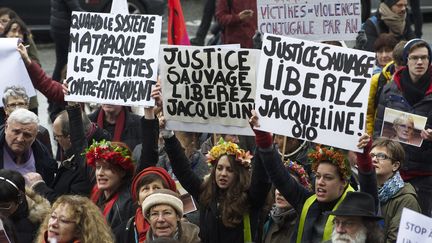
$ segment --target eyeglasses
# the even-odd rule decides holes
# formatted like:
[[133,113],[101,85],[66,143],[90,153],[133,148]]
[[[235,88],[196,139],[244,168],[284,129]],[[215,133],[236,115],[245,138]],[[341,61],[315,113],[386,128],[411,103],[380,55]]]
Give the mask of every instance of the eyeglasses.
[[338,227],[340,226],[344,228],[351,228],[356,225],[358,224],[358,222],[349,220],[343,221],[335,218],[333,221],[334,226]]
[[7,104],[6,106],[13,109],[18,108],[25,107],[29,106],[25,103],[9,103],[11,104]]
[[429,56],[425,55],[423,56],[410,56],[409,55],[408,60],[415,62],[417,62],[419,60],[423,62],[423,61],[427,61],[429,60]]
[[164,219],[169,218],[175,216],[175,212],[170,210],[166,210],[168,211],[156,212],[156,211],[154,212],[150,212],[149,217],[150,220],[156,220],[160,218],[158,217],[162,217]]
[[383,153],[379,153],[375,154],[376,153],[371,153],[369,154],[372,159],[373,159],[375,156],[377,160],[385,160],[389,159],[390,160],[394,160],[391,157]]
[[59,222],[61,224],[74,224],[75,222],[76,221],[69,220],[62,216],[58,217],[57,215],[53,214],[51,214],[50,219],[52,221],[54,221],[59,220],[56,222]]
[[1,203],[0,204],[0,210],[10,210],[12,208],[13,204],[13,202],[3,202]]
[[411,126],[410,126],[403,124],[397,124],[397,126],[404,129],[412,130],[415,129]]

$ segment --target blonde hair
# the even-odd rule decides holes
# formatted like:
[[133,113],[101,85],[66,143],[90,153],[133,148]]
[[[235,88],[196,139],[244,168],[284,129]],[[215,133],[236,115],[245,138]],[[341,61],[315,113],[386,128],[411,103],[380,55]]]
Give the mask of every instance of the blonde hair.
[[44,242],[44,235],[48,227],[48,222],[51,216],[51,214],[55,209],[61,205],[67,205],[68,211],[71,213],[76,224],[77,230],[79,236],[78,238],[81,243],[115,242],[111,229],[108,225],[99,208],[88,198],[76,195],[65,195],[58,198],[54,203],[49,214],[45,218],[39,229],[37,240],[36,242],[40,243]]

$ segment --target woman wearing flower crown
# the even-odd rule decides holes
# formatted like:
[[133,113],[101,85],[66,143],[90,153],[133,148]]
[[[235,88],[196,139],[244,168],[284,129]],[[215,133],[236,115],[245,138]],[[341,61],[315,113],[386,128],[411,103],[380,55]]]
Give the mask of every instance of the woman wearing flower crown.
[[[157,140],[159,132],[158,127],[158,121],[155,117],[153,107],[144,108],[144,117],[141,121],[143,136],[144,137],[140,161],[135,166],[130,149],[124,143],[107,141],[95,142],[88,148],[85,153],[87,164],[95,169],[95,174],[96,184],[91,193],[91,199],[100,209],[113,230],[114,234],[118,237],[124,230],[123,225],[126,225],[127,221],[135,214],[136,206],[135,202],[131,199],[131,182],[134,174],[139,172],[148,167],[157,163],[158,156],[157,151]],[[152,92],[152,96],[157,102],[160,97],[159,93],[160,88],[157,84]]]
[[[349,163],[343,152],[332,148],[318,147],[314,151],[309,153],[308,156],[312,163],[312,170],[316,176],[315,185],[315,192],[311,192],[306,189],[297,182],[284,170],[284,166],[278,153],[273,145],[271,133],[255,130],[257,148],[255,160],[257,164],[263,164],[271,180],[276,187],[285,198],[294,208],[300,216],[297,228],[290,242],[322,242],[331,239],[331,235],[333,228],[333,216],[329,216],[328,213],[336,209],[344,199],[347,192],[355,190],[349,184],[350,172],[351,172]],[[253,127],[259,127],[258,118],[255,111],[252,111],[252,115],[250,122]]]
[[239,148],[237,144],[220,140],[218,144],[211,149],[207,155],[207,160],[211,166],[211,170],[210,175],[202,179],[195,174],[192,170],[182,147],[177,139],[172,132],[163,131],[162,134],[165,140],[165,145],[166,151],[170,159],[174,173],[184,187],[194,198],[199,203],[200,217],[200,238],[204,243],[229,242],[235,243],[246,242],[253,242],[257,226],[258,216],[271,185],[265,180],[259,180],[266,177],[264,168],[253,166],[252,179],[250,174],[251,162],[252,156],[247,152]]

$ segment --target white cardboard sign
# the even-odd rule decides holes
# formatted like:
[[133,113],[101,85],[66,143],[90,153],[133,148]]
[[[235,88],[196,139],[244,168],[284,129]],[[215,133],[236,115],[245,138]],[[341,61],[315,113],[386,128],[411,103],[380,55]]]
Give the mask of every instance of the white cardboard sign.
[[162,81],[163,93],[164,114],[168,129],[198,132],[209,132],[248,135],[253,134],[247,122],[254,103],[256,76],[256,67],[259,55],[259,50],[215,47],[169,46],[162,45],[160,53],[160,76]]
[[310,40],[354,40],[358,32],[361,28],[361,7],[360,0],[331,0],[327,1],[315,0],[257,0],[257,6],[258,28],[261,32],[293,37]]
[[398,235],[396,243],[421,243],[432,242],[432,218],[431,218],[407,208],[403,209],[399,228]]
[[263,40],[263,47],[261,51],[257,81],[257,88],[255,108],[259,116],[260,130],[268,131],[274,133],[355,151],[359,151],[356,146],[359,138],[364,132],[369,89],[375,59],[373,53],[297,39],[287,37],[265,34]]
[[117,105],[146,105],[150,106],[154,105],[154,100],[150,96],[152,87],[156,83],[162,20],[161,16],[151,15],[130,15],[81,12],[73,12],[72,16],[69,53],[68,58],[67,81],[69,85],[69,94],[64,99],[68,101],[85,102],[92,102]]

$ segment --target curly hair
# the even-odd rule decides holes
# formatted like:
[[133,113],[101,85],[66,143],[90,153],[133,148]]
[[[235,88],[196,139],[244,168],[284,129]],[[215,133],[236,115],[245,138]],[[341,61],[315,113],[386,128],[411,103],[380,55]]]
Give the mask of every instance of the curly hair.
[[[222,222],[226,227],[234,227],[243,221],[243,216],[249,209],[249,205],[247,193],[250,185],[250,178],[251,176],[249,170],[235,161],[236,157],[234,155],[223,155],[212,168],[209,176],[204,181],[201,187],[200,201],[202,207],[209,207],[213,200],[218,200],[220,207],[220,211]],[[229,162],[234,173],[234,179],[232,185],[225,190],[219,189],[216,183],[215,176],[217,164],[223,156],[227,156]]]
[[57,208],[62,205],[67,205],[68,211],[74,216],[72,218],[75,222],[79,236],[80,243],[114,242],[114,237],[109,226],[108,225],[99,208],[86,197],[75,195],[62,195],[54,203],[49,214],[45,217],[44,221],[41,225],[38,233],[37,242],[44,242],[44,235],[48,228],[48,222],[51,216],[51,213]]

